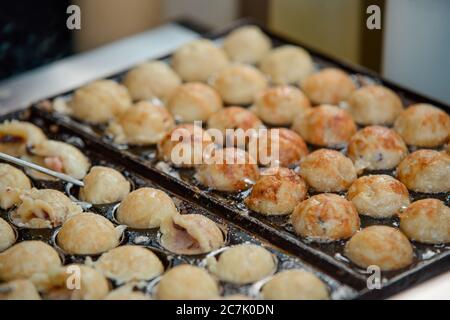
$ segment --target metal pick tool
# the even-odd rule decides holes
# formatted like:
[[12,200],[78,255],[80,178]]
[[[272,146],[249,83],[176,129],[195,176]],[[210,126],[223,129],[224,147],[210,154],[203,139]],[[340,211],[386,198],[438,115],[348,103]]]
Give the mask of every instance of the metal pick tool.
[[32,169],[56,178],[73,184],[80,187],[85,187],[83,182],[68,175],[48,169],[46,168],[30,162],[14,157],[4,153],[0,152],[0,159],[26,168]]

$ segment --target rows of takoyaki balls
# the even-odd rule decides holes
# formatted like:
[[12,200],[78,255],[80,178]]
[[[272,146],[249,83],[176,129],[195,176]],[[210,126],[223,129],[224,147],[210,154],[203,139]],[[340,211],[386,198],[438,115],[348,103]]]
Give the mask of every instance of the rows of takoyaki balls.
[[[64,142],[48,140],[40,128],[28,122],[12,121],[0,125],[1,151],[31,160],[51,169],[71,175],[84,181],[84,187],[76,194],[67,195],[57,190],[33,188],[33,181],[22,171],[8,164],[0,163],[0,206],[7,214],[7,220],[0,218],[0,299],[151,299],[148,295],[134,290],[136,282],[149,280],[162,276],[153,293],[153,298],[164,299],[214,299],[220,297],[220,287],[217,280],[238,284],[249,284],[265,279],[266,283],[262,288],[261,297],[268,299],[326,299],[329,295],[327,286],[313,274],[302,270],[286,271],[273,275],[277,268],[277,258],[262,246],[242,244],[224,248],[225,242],[224,231],[214,222],[203,215],[190,213],[181,215],[171,197],[163,191],[147,187],[131,190],[130,182],[117,170],[102,166],[90,166],[90,160],[77,148]],[[207,260],[207,270],[194,266],[184,265],[165,270],[161,259],[150,250],[142,246],[120,245],[125,227],[141,230],[158,228],[161,234],[160,243],[169,252],[184,255],[206,254],[221,248],[225,250]],[[59,251],[67,255],[100,256],[96,261],[87,258],[85,264],[63,266],[58,251],[44,242],[36,240],[17,242],[17,228],[34,229],[53,229],[55,233],[55,243]],[[116,225],[101,215],[84,211],[74,196],[92,205],[119,203],[115,215]],[[81,289],[65,287],[73,271],[81,275]],[[34,179],[52,179],[34,172],[26,172]],[[122,286],[112,292],[107,278]],[[247,297],[228,296],[235,299]]]

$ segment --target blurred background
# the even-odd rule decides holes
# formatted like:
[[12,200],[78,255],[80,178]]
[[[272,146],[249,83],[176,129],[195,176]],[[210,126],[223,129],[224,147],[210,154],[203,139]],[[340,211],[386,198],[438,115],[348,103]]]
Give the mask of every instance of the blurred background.
[[[208,29],[222,27],[241,17],[253,17],[271,29],[333,56],[359,64],[381,73],[387,78],[436,98],[450,103],[450,1],[445,0],[235,0],[58,0],[22,1],[18,0],[0,3],[0,81],[74,54],[87,51],[126,37],[151,29],[168,21],[182,17],[191,19]],[[66,27],[66,9],[71,4],[80,5],[82,16],[81,30],[69,31]],[[367,6],[377,4],[382,12],[382,30],[370,30],[366,28]]]

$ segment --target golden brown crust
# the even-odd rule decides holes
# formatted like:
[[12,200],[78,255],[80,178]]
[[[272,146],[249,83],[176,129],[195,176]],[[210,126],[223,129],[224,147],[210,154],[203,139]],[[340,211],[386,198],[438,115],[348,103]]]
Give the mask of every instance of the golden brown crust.
[[380,85],[367,85],[353,92],[349,97],[347,101],[348,109],[347,109],[357,123],[364,125],[392,125],[403,109],[403,105],[401,100],[397,94],[388,88]]
[[348,112],[335,106],[327,105],[322,105],[317,107],[311,108],[302,113],[298,114],[293,123],[292,129],[301,135],[303,139],[309,143],[319,146],[328,146],[330,147],[342,145],[348,143],[350,139],[356,132],[356,125]]
[[13,120],[11,121],[6,121],[0,124],[0,152],[1,152],[17,157],[25,155],[27,152],[27,148],[42,142],[46,140],[47,138],[43,131],[38,127],[32,123]]
[[353,204],[342,197],[334,194],[328,194],[326,193],[313,196],[310,198],[301,202],[294,210],[291,219],[292,224],[296,233],[301,236],[320,241],[333,241],[341,239],[346,239],[352,236],[360,227],[360,220],[357,212]]
[[29,178],[20,170],[8,164],[4,163],[0,163],[0,207],[5,210],[10,208],[20,202],[20,194],[24,191],[31,189],[31,182]]
[[433,150],[424,150],[426,149],[413,152],[401,162],[397,169],[397,178],[406,185],[409,190],[426,193],[450,192],[450,156],[444,152],[440,152]]
[[400,219],[400,229],[411,239],[423,243],[431,244],[450,243],[450,208],[441,201],[437,199],[423,199],[412,203],[408,208],[399,215]]
[[265,171],[256,182],[250,194],[245,200],[245,204],[252,210],[265,215],[281,215],[290,214],[298,203],[305,198],[307,191],[307,186],[303,179],[292,170],[285,168],[273,168]]
[[328,192],[337,192],[347,190],[357,177],[356,170],[351,160],[338,151],[326,149],[321,149],[311,153],[300,161],[300,173],[307,183],[310,186],[317,191]]
[[264,74],[254,67],[250,65],[240,64],[231,64],[216,74],[213,81],[213,85],[226,104],[248,104],[252,103],[258,94],[267,87],[268,82]]
[[444,111],[430,104],[415,104],[403,111],[395,121],[394,128],[402,137],[408,145],[412,145],[422,147],[436,147],[446,142],[450,136],[450,116]]
[[33,283],[30,280],[20,279],[0,284],[0,301],[3,300],[42,300],[38,292]]
[[413,249],[406,236],[398,230],[391,227],[378,225],[368,227],[355,234],[347,243],[345,249],[345,255],[354,263],[360,267],[365,268],[372,265],[378,266],[383,271],[396,270],[407,266],[411,264],[414,256]]
[[4,219],[0,218],[0,252],[1,252],[12,246],[15,243],[16,239],[16,234],[14,230]]
[[167,108],[176,119],[182,122],[205,121],[214,113],[220,110],[223,106],[222,100],[219,94],[212,88],[205,84],[197,82],[191,82],[180,85],[176,88],[170,97],[167,103]]
[[356,86],[349,75],[340,69],[332,68],[326,68],[309,76],[301,82],[301,88],[311,101],[313,104],[329,104],[336,105],[340,102],[346,100],[352,92],[356,90]]
[[368,126],[356,133],[350,140],[348,147],[348,155],[355,164],[356,170],[365,169],[374,170],[391,169],[395,167],[407,156],[408,152],[407,146],[399,135],[394,131],[385,127],[377,126]]
[[408,189],[401,182],[387,175],[370,175],[358,178],[350,187],[347,194],[347,199],[353,202],[360,215],[367,215],[376,218],[384,218],[394,216],[410,204]]

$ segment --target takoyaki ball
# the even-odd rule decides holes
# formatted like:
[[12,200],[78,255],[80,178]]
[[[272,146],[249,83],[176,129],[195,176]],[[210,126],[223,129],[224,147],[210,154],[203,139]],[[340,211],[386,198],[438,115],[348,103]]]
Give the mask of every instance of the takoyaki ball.
[[98,214],[86,212],[74,216],[68,219],[62,226],[57,235],[57,243],[67,254],[86,255],[96,255],[107,251],[118,246],[124,230],[122,226],[116,227],[107,219]]
[[251,25],[252,26],[244,26],[236,29],[229,34],[224,40],[223,47],[228,56],[232,61],[236,62],[252,64],[256,64],[262,59],[264,55],[268,53],[271,48],[271,40],[263,33],[259,27]]
[[450,208],[441,201],[437,199],[423,199],[412,203],[408,208],[399,214],[400,220],[400,228],[409,239],[423,243],[432,244],[450,243]]
[[356,86],[349,75],[340,69],[334,68],[325,68],[318,72],[310,75],[301,81],[300,85],[303,91],[313,104],[327,104],[336,105],[345,100],[356,90]]
[[42,294],[42,297],[46,300],[97,300],[102,299],[109,293],[109,284],[106,278],[98,271],[86,265],[72,264],[54,269],[50,269],[43,273],[36,274],[31,277],[32,280]]
[[170,219],[164,221],[161,225],[161,243],[163,247],[172,252],[177,254],[194,255],[207,253],[222,247],[224,243],[224,238],[223,233],[216,223],[208,218],[199,214],[188,214],[184,215],[175,215]]
[[229,62],[227,55],[221,48],[217,48],[212,41],[205,39],[196,39],[182,46],[176,50],[172,57],[171,63],[173,68],[184,81],[197,81],[206,82],[209,77],[226,67]]
[[251,144],[249,147],[249,152],[251,156],[258,159],[258,162],[262,165],[276,164],[285,167],[298,164],[309,152],[307,146],[302,138],[294,131],[284,128],[275,128],[267,131],[267,134],[262,132],[258,135],[258,154],[254,156]]
[[295,87],[286,85],[282,85],[269,88],[266,89],[259,94],[255,100],[254,107],[255,113],[266,123],[272,125],[277,125],[281,126],[292,125],[293,120],[298,114],[303,112],[311,107],[309,100],[300,90]]
[[20,202],[19,196],[23,191],[31,189],[31,183],[28,177],[20,170],[8,164],[0,163],[0,207],[5,210]]
[[0,285],[0,300],[42,300],[36,288],[30,280],[20,279],[1,284]]
[[[260,119],[252,112],[244,108],[235,106],[231,106],[223,109],[215,113],[209,118],[207,123],[208,127],[208,130],[215,129],[219,130],[225,140],[215,141],[216,143],[229,146],[235,146],[244,147],[249,140],[250,137],[257,134],[257,130],[264,128],[264,126]],[[242,137],[240,137],[240,133],[234,131],[237,129],[242,129]],[[256,131],[254,132],[246,131],[253,129]],[[227,132],[227,129],[232,130],[231,132]],[[217,139],[220,138],[213,136]]]
[[226,104],[251,104],[259,93],[267,87],[268,82],[264,74],[254,67],[250,65],[240,64],[231,64],[215,75],[213,85]]
[[360,221],[357,210],[351,202],[338,195],[325,193],[313,196],[303,201],[295,207],[294,211],[291,217],[291,221],[295,231],[299,235],[303,237],[318,241],[322,241],[326,242],[349,238],[359,230],[360,226]]
[[307,191],[307,186],[303,179],[292,170],[285,168],[270,168],[263,172],[253,187],[249,196],[244,200],[247,207],[256,212],[266,215],[284,215],[289,214],[294,210],[295,206],[305,198]]
[[33,146],[46,140],[47,138],[41,129],[32,123],[14,120],[10,121],[6,121],[0,124],[0,152],[1,152],[17,157],[21,156],[27,153],[27,147]]
[[16,240],[16,235],[13,229],[4,219],[0,218],[0,252],[4,251],[5,250],[14,244]]
[[114,118],[119,116],[129,108],[132,106],[132,100],[126,87],[111,80],[98,80],[100,81],[95,81],[76,90],[69,104],[71,109],[72,115],[76,118],[83,121],[94,124],[106,123]]
[[449,154],[450,156],[450,141],[446,146],[445,151],[446,149],[447,154]]
[[197,169],[195,176],[198,182],[205,186],[219,191],[234,192],[245,190],[251,187],[259,177],[259,170],[255,160],[250,157],[248,153],[241,149],[234,148],[216,149],[210,157],[205,157],[204,161]]
[[407,156],[408,152],[407,146],[399,135],[394,131],[388,128],[380,126],[368,126],[356,133],[350,140],[348,146],[348,155],[354,163],[357,170],[367,169],[370,170],[380,170],[391,169],[395,167]]
[[33,241],[23,241],[16,244],[0,254],[0,280],[4,281],[8,281],[20,279],[26,279],[37,273],[48,272],[46,271],[61,266],[61,260],[56,250],[49,245],[41,241],[31,240]]
[[293,124],[292,129],[301,135],[303,139],[309,143],[319,146],[333,147],[340,146],[349,142],[350,138],[356,133],[356,126],[352,118],[348,112],[335,106],[327,105],[322,105],[320,106],[308,109],[304,112],[298,114],[295,118]]
[[80,189],[79,195],[81,200],[94,204],[106,204],[120,201],[125,198],[125,196],[129,194],[131,186],[129,181],[118,171],[111,168],[100,166],[94,166],[87,175],[83,178],[84,187]]
[[309,186],[320,192],[338,192],[347,190],[357,177],[357,172],[351,160],[338,151],[326,149],[320,149],[303,158],[300,164],[300,173]]
[[262,298],[268,300],[325,300],[329,299],[329,294],[328,289],[324,282],[310,272],[292,269],[278,273],[262,287]]
[[399,213],[402,209],[408,206],[410,202],[408,189],[399,181],[388,175],[371,175],[358,178],[351,186],[348,191],[347,198],[349,200],[354,204],[359,214],[370,216],[376,218],[385,218],[392,217]]
[[345,254],[353,263],[362,268],[366,268],[372,265],[376,265],[383,271],[398,270],[411,264],[414,256],[413,249],[407,237],[396,228],[379,225],[375,225],[363,229],[352,237],[347,243],[345,247]]
[[104,299],[105,300],[151,300],[151,297],[147,295],[142,292],[134,290],[133,285],[124,285],[110,292]]
[[314,71],[314,67],[312,59],[308,52],[301,47],[290,45],[285,45],[280,47],[273,49],[263,57],[260,64],[260,68],[262,72],[269,76],[272,82],[277,85],[296,84],[312,73]]
[[130,108],[116,121],[111,122],[108,128],[108,133],[114,136],[114,141],[117,143],[124,143],[134,145],[152,145],[158,143],[175,125],[174,117],[161,105],[157,105],[147,101],[141,101]]
[[[77,148],[70,144],[59,141],[51,140],[46,140],[29,148],[29,159],[37,164],[58,172],[60,172],[71,176],[77,179],[82,179],[87,173],[90,167],[90,160]],[[33,171],[32,175],[37,178],[47,180],[51,180],[54,178]]]
[[239,244],[231,247],[220,254],[218,258],[212,257],[208,259],[208,267],[211,272],[217,276],[220,280],[237,284],[246,284],[255,282],[274,273],[276,269],[276,259],[272,253],[260,246],[252,244]]
[[100,271],[106,276],[120,283],[124,283],[134,281],[149,280],[163,273],[164,269],[163,265],[157,256],[150,250],[144,247],[128,245],[124,245],[113,249],[103,254],[95,263],[95,268]]
[[51,189],[36,189],[35,188],[23,192],[20,196],[20,201],[15,210],[11,214],[12,220],[19,226],[38,229],[41,228],[52,228],[60,226],[69,218],[82,212],[82,208],[63,193],[57,190]]
[[205,84],[196,82],[186,83],[178,86],[172,94],[167,103],[167,108],[174,117],[177,120],[181,122],[206,121],[212,114],[220,110],[223,106],[222,100],[218,93],[212,88]]
[[183,264],[175,267],[166,272],[162,277],[156,288],[156,298],[162,300],[205,300],[217,298],[219,294],[219,288],[217,283],[213,277],[205,270],[201,268],[187,264]]
[[412,153],[401,162],[397,169],[397,176],[400,181],[404,183],[409,190],[425,193],[431,193],[450,192],[450,156],[444,152],[440,152],[433,150],[419,150]]
[[172,70],[168,64],[160,61],[151,61],[142,64],[134,68],[126,74],[123,83],[128,89],[132,99],[136,101],[143,100],[148,100],[156,98],[165,101],[177,86],[181,84],[181,80],[177,74]]
[[172,216],[179,214],[177,209],[173,201],[168,194],[160,190],[147,187],[146,187],[135,190],[126,196],[118,207],[116,217],[119,222],[132,228],[139,229],[147,229],[160,227],[161,223]]
[[164,137],[157,145],[159,159],[169,163],[177,167],[194,167],[202,162],[204,149],[213,148],[214,146],[211,136],[199,126],[191,124],[182,124],[177,126]]
[[401,100],[397,94],[388,88],[380,85],[367,85],[351,93],[347,100],[347,110],[358,124],[365,125],[391,125],[403,110],[403,105]]
[[450,116],[444,111],[430,104],[416,104],[404,110],[395,121],[394,128],[402,137],[407,144],[422,147],[435,147],[445,143],[450,136]]

